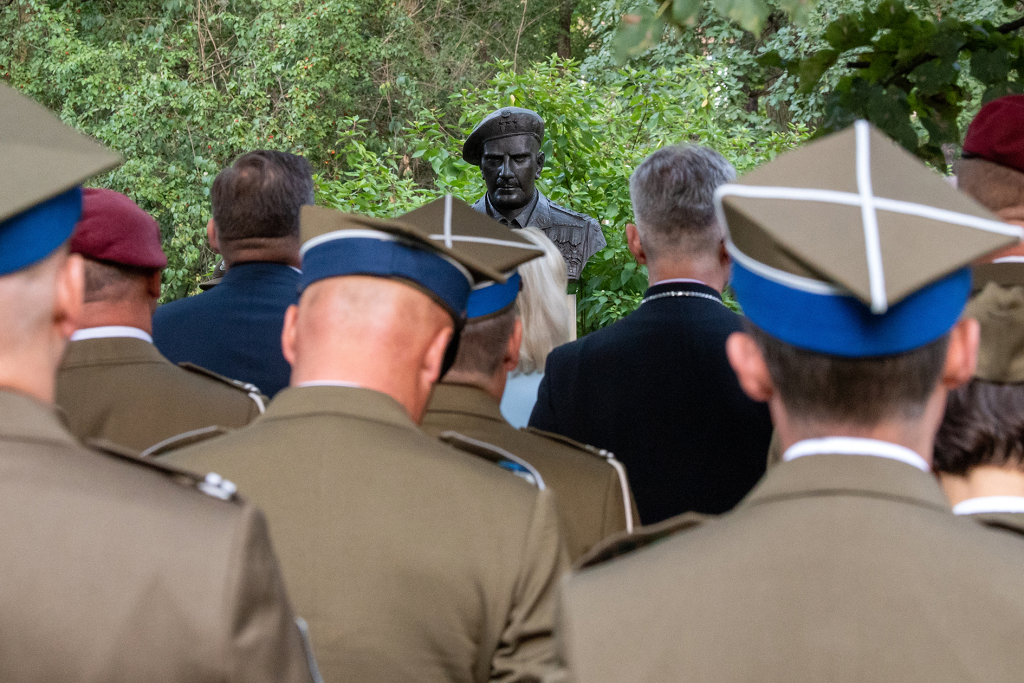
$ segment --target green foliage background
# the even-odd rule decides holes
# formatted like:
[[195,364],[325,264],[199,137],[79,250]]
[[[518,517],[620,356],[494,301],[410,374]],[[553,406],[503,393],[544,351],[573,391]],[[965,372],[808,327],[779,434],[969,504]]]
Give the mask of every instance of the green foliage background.
[[[547,125],[547,165],[540,186],[553,200],[600,219],[609,245],[586,266],[579,287],[580,334],[604,325],[635,309],[648,281],[625,247],[624,227],[631,219],[627,177],[644,156],[665,143],[694,142],[718,148],[742,173],[805,139],[824,123],[828,103],[847,74],[840,62],[809,81],[796,65],[830,47],[824,30],[832,22],[879,5],[865,0],[821,0],[799,26],[778,11],[768,14],[760,36],[747,32],[721,14],[721,0],[693,0],[683,32],[665,25],[651,46],[621,67],[621,16],[658,6],[646,0],[405,0],[0,0],[0,77],[45,104],[70,123],[121,152],[127,163],[95,182],[127,193],[160,221],[170,265],[165,273],[165,300],[193,294],[216,260],[205,243],[209,188],[218,171],[246,150],[272,147],[306,155],[317,169],[317,203],[378,216],[395,216],[446,191],[473,202],[484,191],[478,170],[460,160],[461,143],[478,118],[498,107],[514,104],[539,110]],[[972,0],[970,21],[995,17],[1006,9],[1001,0]],[[961,96],[961,110],[969,112],[980,104],[982,90],[968,84]]]

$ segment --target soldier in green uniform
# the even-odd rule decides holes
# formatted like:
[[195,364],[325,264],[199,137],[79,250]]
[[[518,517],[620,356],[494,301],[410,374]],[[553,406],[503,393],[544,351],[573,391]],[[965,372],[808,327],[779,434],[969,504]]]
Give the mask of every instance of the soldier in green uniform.
[[[1024,533],[1024,258],[1019,247],[998,254],[993,262],[975,265],[974,287],[977,293],[966,308],[965,315],[979,321],[981,334],[978,365],[971,382],[950,394],[945,417],[936,441],[934,466],[953,505],[954,512],[997,527]],[[961,189],[1006,221],[1024,227],[1024,129],[1020,126],[1024,112],[1024,95],[1002,97],[985,105],[971,124],[964,142],[964,158],[955,165]]]
[[751,324],[727,340],[728,357],[746,393],[769,404],[784,456],[734,510],[712,520],[686,520],[679,532],[624,556],[593,565],[562,584],[562,648],[572,680],[592,682],[759,680],[793,683],[893,680],[915,683],[974,680],[1017,682],[1022,672],[1017,625],[1024,622],[1024,544],[1007,542],[1007,534],[955,517],[928,465],[947,392],[972,377],[978,344],[978,323],[960,317],[972,286],[969,262],[1018,242],[1024,230],[999,221],[866,122],[786,154],[715,193],[733,261],[732,286]]
[[71,238],[71,251],[85,257],[85,301],[77,330],[72,336],[58,375],[56,401],[66,414],[71,431],[80,439],[101,438],[139,452],[184,432],[220,427],[231,428],[243,427],[264,411],[264,400],[256,387],[220,376],[188,363],[178,368],[161,355],[152,342],[152,316],[161,292],[161,273],[167,262],[160,243],[160,232],[156,221],[127,197],[108,189],[84,189],[82,216]]
[[81,181],[118,165],[119,157],[74,131],[6,85],[0,84],[0,261],[0,499],[0,680],[21,682],[146,681],[153,683],[306,682],[313,680],[300,632],[292,616],[261,512],[234,497],[229,481],[202,478],[116,453],[85,449],[64,427],[53,405],[56,371],[68,336],[72,333],[82,305],[83,265],[80,256],[69,255],[67,243],[81,210]]
[[432,683],[539,680],[552,662],[555,588],[567,562],[551,491],[529,484],[492,463],[493,449],[481,449],[482,458],[469,457],[421,431],[418,426],[435,382],[454,358],[453,333],[461,325],[472,285],[505,280],[503,273],[540,254],[531,243],[449,195],[390,222],[313,207],[303,207],[301,301],[287,312],[282,347],[293,369],[290,386],[275,397],[260,421],[226,436],[165,456],[178,465],[227,475],[266,510],[290,592],[310,628],[325,681],[417,681]]
[[514,272],[504,284],[495,283],[475,289],[469,299],[466,326],[461,336],[458,354],[454,365],[434,391],[423,421],[423,430],[438,435],[451,431],[496,446],[535,467],[545,484],[555,490],[570,557],[573,561],[599,541],[619,531],[632,531],[637,515],[625,470],[610,452],[577,443],[568,438],[532,429],[516,430],[502,416],[499,407],[508,372],[518,366],[522,327],[517,305],[522,278]]
[[956,514],[969,515],[974,520],[1024,533],[1024,262],[1004,261],[979,268],[975,284],[984,286],[968,304],[964,315],[979,321],[981,338],[977,367],[970,382],[950,393],[944,419],[936,440],[933,468],[939,476]]

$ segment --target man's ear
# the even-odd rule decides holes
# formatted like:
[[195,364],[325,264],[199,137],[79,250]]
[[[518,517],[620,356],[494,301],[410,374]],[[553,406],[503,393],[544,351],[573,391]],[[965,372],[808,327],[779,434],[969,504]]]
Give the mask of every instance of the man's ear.
[[213,218],[210,218],[207,225],[207,235],[210,248],[214,253],[220,254],[219,240],[218,238],[216,226]]
[[421,369],[420,379],[421,389],[425,388],[428,395],[432,385],[439,380],[444,359],[449,343],[454,333],[454,326],[445,326],[436,333],[427,350]]
[[954,389],[968,382],[972,377],[976,368],[978,352],[980,341],[980,325],[976,320],[969,318],[963,318],[950,331],[947,355],[942,377],[942,386],[947,389]]
[[297,344],[298,306],[293,304],[286,310],[281,342],[283,354],[288,363],[294,367],[297,355]]
[[84,295],[85,267],[83,257],[77,254],[69,254],[61,266],[58,274],[54,307],[54,324],[62,337],[69,338],[78,327],[84,304]]
[[740,332],[733,332],[726,341],[726,350],[728,359],[744,392],[754,401],[765,402],[769,401],[776,393],[764,358],[755,340],[750,335]]
[[626,225],[627,245],[629,250],[640,265],[644,265],[649,262],[640,239],[639,232],[635,224],[630,223]]
[[518,366],[520,359],[520,353],[523,334],[523,326],[521,318],[517,318],[515,322],[514,328],[508,342],[502,364],[502,368],[505,374],[513,371]]
[[718,253],[719,264],[727,271],[731,263],[731,258],[728,252],[724,238],[719,242]]
[[538,179],[541,177],[541,172],[542,172],[546,157],[543,151],[539,151],[536,156],[537,164],[537,170],[535,174],[535,178]]
[[147,279],[146,282],[147,295],[156,302],[160,298],[162,291],[162,270],[154,270]]

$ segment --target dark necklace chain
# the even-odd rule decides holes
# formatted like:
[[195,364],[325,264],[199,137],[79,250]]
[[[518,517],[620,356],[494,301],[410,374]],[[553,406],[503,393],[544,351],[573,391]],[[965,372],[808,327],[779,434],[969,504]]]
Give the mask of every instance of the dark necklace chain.
[[651,295],[642,299],[640,306],[654,300],[671,297],[691,297],[702,298],[714,301],[724,306],[724,302],[718,297],[709,293],[681,290],[673,290]]

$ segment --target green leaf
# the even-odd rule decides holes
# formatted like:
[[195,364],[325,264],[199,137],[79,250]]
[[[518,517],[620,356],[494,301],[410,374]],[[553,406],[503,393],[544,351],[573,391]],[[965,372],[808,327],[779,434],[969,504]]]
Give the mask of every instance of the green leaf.
[[695,24],[702,5],[701,0],[673,0],[672,4],[671,17],[672,21],[678,26],[691,26]]
[[721,15],[733,21],[742,28],[757,35],[761,34],[771,9],[763,0],[714,0],[715,9]]
[[976,50],[971,57],[971,75],[986,85],[1007,82],[1009,73],[1009,54],[1004,48],[993,50]]
[[812,10],[816,4],[816,0],[778,0],[778,4],[781,9],[786,12],[792,21],[799,26],[806,26],[811,15]]
[[800,86],[800,93],[811,93],[821,77],[836,61],[840,53],[833,49],[824,49],[819,51],[807,59],[802,61],[799,66]]
[[662,17],[652,12],[648,7],[638,13],[624,14],[612,43],[613,52],[619,64],[623,64],[629,59],[645,52],[661,40],[665,27],[665,23]]

